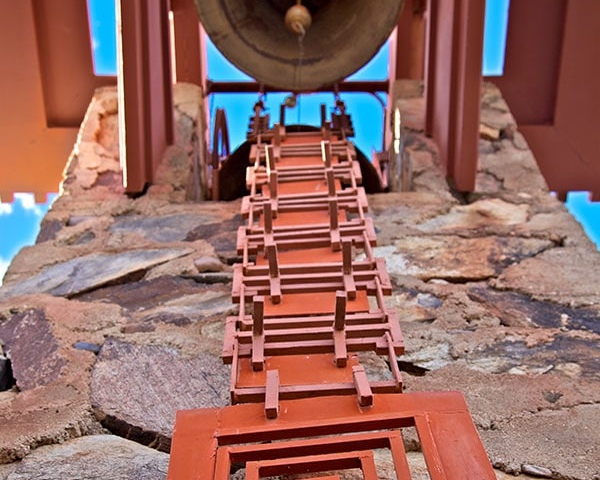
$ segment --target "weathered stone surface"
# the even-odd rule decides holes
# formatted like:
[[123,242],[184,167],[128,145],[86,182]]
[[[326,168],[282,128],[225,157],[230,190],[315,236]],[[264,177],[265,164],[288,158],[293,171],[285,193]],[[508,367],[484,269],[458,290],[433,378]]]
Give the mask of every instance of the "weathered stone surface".
[[236,251],[236,242],[237,228],[244,223],[241,215],[237,214],[233,218],[217,223],[209,223],[201,225],[189,232],[185,240],[190,241],[201,239],[208,241],[214,248],[217,253],[232,252]]
[[531,327],[541,327],[561,329],[563,331],[579,330],[600,335],[600,311],[596,308],[575,308],[550,302],[532,300],[531,296],[509,291],[499,291],[479,285],[471,285],[468,290],[469,298],[484,305],[486,309],[495,314],[504,326]]
[[124,278],[130,275],[143,273],[150,267],[190,253],[194,250],[181,248],[161,249],[133,250],[115,254],[95,253],[44,268],[40,273],[28,279],[7,286],[0,293],[0,299],[11,296],[45,292],[58,296],[72,296]]
[[532,257],[553,246],[552,242],[545,240],[505,237],[461,238],[457,236],[413,236],[393,241],[393,246],[378,247],[374,249],[376,255],[386,258],[388,271],[392,275],[412,275],[424,280],[436,278],[454,281],[481,280],[497,276],[507,266],[528,257]]
[[[516,474],[523,470],[521,465],[528,464],[560,474],[559,478],[591,479],[594,474],[598,474],[598,419],[594,417],[600,397],[600,384],[593,379],[574,379],[566,377],[560,372],[534,375],[488,374],[474,371],[466,366],[456,364],[426,374],[420,377],[405,375],[404,379],[407,390],[459,390],[464,393],[473,417],[495,466]],[[577,452],[585,458],[574,459],[570,452]],[[580,428],[589,420],[587,428]],[[558,434],[561,429],[565,430],[565,434]],[[527,473],[534,474],[531,468]],[[588,407],[594,411],[584,410]]]
[[449,332],[427,322],[415,323],[402,324],[407,349],[401,360],[421,369],[435,370],[458,361],[463,362],[474,370],[491,373],[511,373],[517,375],[542,374],[555,370],[563,371],[572,377],[583,376],[590,378],[596,377],[600,362],[594,353],[597,348],[598,336],[586,336],[576,333],[564,333],[551,329],[531,329],[508,331],[503,327],[496,327],[473,329],[468,326]]
[[29,280],[32,277],[48,266],[69,261],[81,255],[85,255],[89,251],[78,251],[74,249],[66,249],[52,244],[55,242],[44,242],[43,247],[40,245],[23,247],[18,254],[13,260],[6,273],[3,281],[2,290],[0,290],[0,300],[6,296],[4,294],[10,285]]
[[[519,474],[523,464],[535,465],[550,470],[557,478],[594,479],[600,477],[600,405],[579,405],[569,409],[559,410],[546,410],[534,415],[525,415],[496,423],[493,429],[485,430],[480,433],[494,465],[504,470]],[[514,445],[520,445],[517,450]]]
[[28,390],[51,383],[58,379],[67,361],[58,351],[59,344],[52,331],[43,311],[38,309],[31,309],[14,315],[5,322],[0,323],[0,343],[4,343],[6,351],[11,359],[12,369],[18,388],[22,390]]
[[489,345],[481,354],[490,358],[498,357],[504,353],[504,360],[505,367],[510,367],[509,372],[519,374],[531,373],[536,374],[551,371],[556,366],[574,363],[579,365],[581,375],[596,377],[600,367],[600,359],[597,354],[598,342],[598,336],[587,336],[578,334],[542,332],[537,339],[535,335],[526,333],[507,336],[504,341],[498,341],[493,345]]
[[526,222],[528,218],[529,205],[523,204],[517,205],[498,199],[483,199],[468,205],[454,206],[448,214],[436,217],[419,225],[418,229],[425,232],[443,232],[472,229],[477,229],[481,234],[481,230],[488,231],[496,226],[507,226],[520,224]]
[[[496,423],[526,414],[535,415],[542,411],[567,409],[582,403],[600,401],[600,386],[593,379],[569,378],[560,372],[552,372],[530,376],[522,375],[485,373],[471,368],[463,361],[429,372],[422,376],[405,375],[405,384],[408,391],[461,390],[465,396],[475,422],[481,429],[493,429]],[[523,457],[522,462],[527,462]]]
[[209,256],[203,256],[194,260],[194,265],[199,273],[215,272],[219,272],[223,270],[223,264],[217,259],[213,257]]
[[[187,191],[191,177],[192,168],[189,148],[177,141],[176,145],[168,146],[163,155],[161,162],[156,170],[153,183],[158,187],[163,186],[167,187],[168,195],[167,199],[179,203],[183,202],[188,198]],[[176,129],[176,139],[188,136],[190,132],[194,132],[194,127],[193,122],[186,118],[183,122],[190,126],[184,129],[179,121]]]
[[152,217],[137,215],[125,216],[116,218],[109,230],[112,233],[133,233],[157,242],[172,242],[185,239],[190,231],[196,228],[202,228],[201,225],[214,222],[216,218],[200,214],[180,214],[166,216]]
[[404,135],[404,153],[412,171],[412,189],[419,191],[435,193],[448,199],[451,197],[450,189],[440,166],[437,149],[433,141],[421,135],[415,135],[413,131]]
[[[101,345],[106,335],[118,333],[120,326],[124,322],[120,307],[110,304],[90,304],[44,295],[33,295],[24,297],[14,297],[0,304],[0,317],[3,321],[0,327],[10,338],[11,355],[20,374],[18,378],[21,385],[23,379],[29,383],[26,390],[5,392],[0,402],[0,463],[10,462],[23,457],[32,449],[40,445],[59,442],[82,435],[98,432],[101,428],[92,414],[89,396],[89,380],[95,354],[91,351],[77,347],[82,344]],[[56,369],[56,358],[60,365],[60,370]],[[20,369],[19,364],[27,368]]]
[[184,316],[194,321],[198,321],[208,317],[217,316],[222,317],[235,313],[237,307],[231,303],[231,294],[229,285],[216,284],[199,288],[195,294],[183,295],[164,302],[161,306],[146,308],[143,313],[144,317],[151,317],[158,314],[167,314]]
[[136,345],[109,338],[104,345],[93,370],[91,385],[91,396],[95,414],[106,428],[121,436],[168,451],[176,411],[182,409],[222,406],[229,404],[229,368],[223,365],[220,358],[201,352],[193,357],[185,357],[175,349],[156,345]]
[[490,152],[485,151],[480,154],[480,167],[482,172],[490,174],[499,181],[503,189],[518,192],[524,192],[532,194],[540,194],[548,192],[548,188],[541,174],[534,158],[530,150],[520,150],[514,147],[513,141],[509,139],[499,141],[500,147]]
[[143,280],[136,282],[120,285],[101,287],[91,292],[78,296],[78,300],[83,301],[109,301],[117,304],[129,310],[147,309],[173,299],[197,293],[199,288],[197,284],[192,280],[169,276],[162,276],[151,280]]
[[[212,246],[207,242],[203,240],[198,240],[194,242],[182,244],[184,247],[188,245],[194,249],[194,254],[181,257],[154,267],[144,276],[145,280],[151,280],[163,276],[172,276],[190,278],[198,274],[194,262],[195,258],[199,255],[214,258],[214,261],[221,263]],[[229,268],[223,264],[221,268]],[[180,242],[177,246],[183,246]]]
[[204,100],[201,88],[194,84],[184,83],[177,83],[173,89],[174,103],[177,109],[190,118],[198,118],[205,113],[202,110],[202,104]]
[[547,468],[534,465],[526,464],[521,465],[521,471],[532,475],[539,478],[552,478],[553,474],[551,470]]
[[66,385],[48,385],[8,396],[5,400],[0,397],[0,458],[0,464],[12,462],[25,457],[33,449],[41,445],[57,443],[86,434],[98,433],[101,429],[91,412],[87,395],[72,386]]
[[590,250],[586,248],[558,248],[543,253],[535,258],[528,259],[505,270],[501,276],[493,283],[496,288],[519,291],[537,299],[548,300],[572,306],[600,305],[600,256],[591,254]]
[[[597,251],[559,201],[549,195],[528,148],[497,88],[484,86],[482,122],[488,137],[479,139],[481,164],[475,192],[467,195],[451,191],[444,177],[435,144],[419,133],[423,125],[422,84],[408,82],[400,90],[405,98],[398,102],[404,116],[404,144],[413,168],[413,192],[369,196],[369,204],[380,246],[375,253],[386,257],[396,291],[387,303],[401,319],[407,353],[399,359],[408,390],[463,390],[495,463],[507,472],[553,473],[556,478],[582,478],[599,463],[584,441],[599,444],[584,428],[588,415],[572,422],[569,415],[583,408],[595,409],[598,404],[598,336]],[[89,384],[93,384],[97,414],[112,431],[166,450],[175,409],[201,406],[203,401],[228,404],[229,369],[218,360],[222,345],[225,316],[234,312],[228,263],[236,260],[235,241],[236,228],[244,223],[239,214],[240,202],[184,202],[199,194],[192,169],[202,136],[201,93],[197,87],[175,86],[175,144],[164,155],[153,185],[141,197],[129,198],[117,188],[120,179],[115,89],[97,94],[80,134],[81,141],[68,167],[63,191],[46,218],[45,243],[24,249],[10,267],[0,303],[0,324],[33,310],[42,312],[46,322],[35,333],[49,332],[59,347],[51,354],[67,361],[50,383],[23,391],[0,392],[0,461],[13,461],[42,444],[66,441],[75,436],[97,432],[100,427],[92,413]],[[6,289],[48,273],[47,269],[75,265],[75,259],[113,259],[128,249],[157,251],[157,241],[166,249],[188,249],[192,253],[134,271],[123,270],[105,283],[96,283],[79,293],[62,292],[72,301],[49,295],[5,296]],[[0,471],[0,477],[22,465],[21,478],[55,468],[35,457]],[[379,357],[362,358],[372,378],[389,378],[389,369]],[[88,466],[68,457],[63,466],[75,465],[63,476],[86,479]],[[408,455],[414,478],[426,478],[422,456],[412,452]],[[385,458],[378,456],[386,476],[395,478]],[[199,272],[193,261],[205,255],[201,270],[223,270]],[[419,446],[415,435],[405,441],[412,450]],[[545,461],[548,455],[561,456],[557,465]],[[112,268],[109,262],[99,262],[102,271]],[[121,478],[115,470],[107,478]],[[587,423],[594,429],[595,416]]]
[[384,195],[369,195],[369,206],[374,215],[374,223],[377,235],[378,245],[387,245],[396,239],[400,239],[408,235],[419,233],[417,225],[437,216],[447,213],[452,205],[456,203],[452,198],[448,199],[431,192],[405,192],[401,193],[391,193]]
[[101,288],[78,297],[79,301],[107,301],[115,303],[128,310],[130,317],[123,333],[129,333],[154,331],[159,324],[168,324],[181,327],[210,318],[219,318],[222,322],[226,316],[235,312],[235,307],[231,302],[231,287],[227,284],[198,284],[195,280],[168,276],[163,276],[146,281],[142,281]]
[[51,220],[47,221],[42,221],[40,227],[40,231],[36,239],[36,243],[42,243],[49,240],[53,240],[58,232],[62,229],[64,225],[61,221],[57,220]]
[[151,480],[160,480],[166,478],[169,458],[167,454],[145,447],[133,442],[112,435],[93,435],[68,441],[59,445],[53,445],[40,447],[19,463],[4,466],[4,471],[0,467],[0,477],[6,480],[58,480],[73,479],[90,480],[94,479]]

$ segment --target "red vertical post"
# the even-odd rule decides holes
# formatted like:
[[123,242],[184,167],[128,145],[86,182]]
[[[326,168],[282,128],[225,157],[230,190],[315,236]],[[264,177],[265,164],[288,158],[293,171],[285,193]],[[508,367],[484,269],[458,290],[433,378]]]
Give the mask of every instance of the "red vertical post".
[[175,53],[176,77],[178,82],[186,82],[195,84],[201,86],[204,93],[206,93],[207,65],[206,60],[206,51],[204,31],[199,21],[195,5],[193,0],[171,0],[171,9],[173,13],[174,33]]
[[173,143],[173,105],[170,61],[169,0],[119,0],[118,7],[121,34],[119,40],[119,103],[121,150],[120,154],[123,167],[125,188],[129,192],[141,192],[145,185],[152,182],[157,168],[168,145]]
[[392,48],[390,52],[390,70],[389,74],[392,79],[422,79],[424,65],[425,25],[424,14],[426,10],[426,0],[406,0],[396,29],[392,34],[391,40],[392,44]]
[[479,0],[438,0],[429,2],[429,12],[427,24],[427,48],[425,82],[426,116],[426,133],[433,137],[439,147],[442,161],[449,179],[453,181],[458,191],[472,191],[475,186],[475,179],[478,162],[478,139],[480,111],[481,77],[485,4]]

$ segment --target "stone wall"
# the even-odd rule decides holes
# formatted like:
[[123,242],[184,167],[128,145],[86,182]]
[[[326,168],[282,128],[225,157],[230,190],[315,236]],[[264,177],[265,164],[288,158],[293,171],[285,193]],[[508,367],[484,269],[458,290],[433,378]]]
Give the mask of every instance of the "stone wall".
[[[0,292],[0,339],[10,356],[16,387],[0,395],[0,478],[165,478],[175,410],[229,404],[229,369],[220,361],[225,316],[236,311],[230,300],[231,264],[236,261],[235,232],[241,223],[239,202],[194,203],[192,166],[197,154],[201,98],[194,86],[176,85],[177,144],[167,150],[156,181],[145,194],[132,199],[123,193],[118,159],[115,90],[99,90],[93,100],[65,174],[63,191],[45,218],[36,245],[24,248],[11,264]],[[435,146],[422,135],[422,96],[418,83],[396,85],[407,132],[405,143],[413,169],[414,191],[370,196],[369,201],[378,234],[377,254],[386,258],[395,289],[390,302],[399,314],[408,351],[400,360],[407,390],[460,390],[465,394],[481,436],[499,477],[520,472],[536,477],[575,479],[600,478],[600,391],[598,343],[600,331],[600,255],[564,206],[550,195],[529,150],[498,91],[486,84],[483,95],[480,161],[476,192],[465,195],[450,190],[439,167]],[[423,467],[419,454],[409,453],[416,479]],[[419,447],[417,439],[407,435],[406,444],[415,452]]]

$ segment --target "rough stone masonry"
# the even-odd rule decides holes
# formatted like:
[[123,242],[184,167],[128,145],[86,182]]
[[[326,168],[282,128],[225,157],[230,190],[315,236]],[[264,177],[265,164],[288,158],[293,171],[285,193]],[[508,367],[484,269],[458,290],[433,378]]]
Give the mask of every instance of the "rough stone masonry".
[[[0,344],[9,359],[16,386],[0,393],[0,479],[110,478],[157,479],[166,477],[170,439],[176,409],[228,405],[229,370],[220,359],[225,317],[236,311],[230,300],[231,264],[236,261],[235,232],[241,222],[239,201],[194,203],[193,165],[197,158],[202,111],[200,91],[191,85],[175,85],[177,143],[166,152],[155,184],[135,199],[123,193],[119,163],[115,89],[97,90],[66,171],[61,194],[43,221],[36,245],[23,249],[10,266],[0,290]],[[479,167],[476,192],[465,196],[451,191],[440,169],[435,146],[422,133],[423,100],[419,83],[398,83],[396,93],[406,124],[405,146],[413,168],[413,192],[373,195],[368,199],[378,234],[377,255],[384,257],[396,288],[390,302],[399,314],[408,352],[399,360],[407,390],[461,390],[464,394],[499,479],[521,474],[521,478],[600,479],[600,254],[560,202],[550,195],[532,155],[498,90],[490,84],[484,86]],[[405,438],[414,479],[427,478],[417,439],[409,433]],[[384,375],[387,366],[375,357],[370,373]]]

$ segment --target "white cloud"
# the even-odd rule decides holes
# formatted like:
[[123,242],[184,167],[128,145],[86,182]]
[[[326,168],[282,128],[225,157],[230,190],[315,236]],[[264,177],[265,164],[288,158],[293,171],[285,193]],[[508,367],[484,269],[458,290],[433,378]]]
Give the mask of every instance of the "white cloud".
[[30,211],[38,216],[42,216],[43,212],[41,208],[36,204],[34,195],[30,193],[15,193],[14,196],[15,202],[19,201],[24,209]]
[[8,203],[0,203],[0,215],[10,215],[12,212],[12,204]]
[[1,257],[0,258],[0,286],[2,285],[3,281],[4,274],[5,274],[10,264],[10,262],[5,260]]

